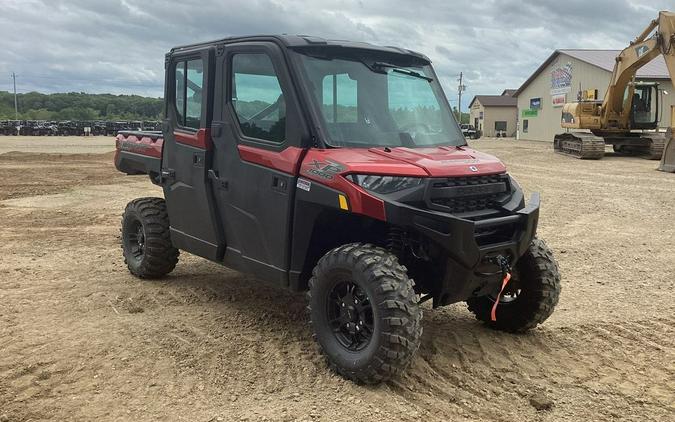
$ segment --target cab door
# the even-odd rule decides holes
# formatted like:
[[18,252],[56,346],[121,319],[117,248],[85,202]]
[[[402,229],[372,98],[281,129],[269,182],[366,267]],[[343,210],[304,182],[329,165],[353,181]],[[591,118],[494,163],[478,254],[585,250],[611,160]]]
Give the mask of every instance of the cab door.
[[224,239],[219,224],[213,196],[208,179],[208,169],[213,156],[213,146],[208,128],[211,122],[213,98],[214,61],[215,56],[213,47],[174,55],[169,58],[166,69],[165,110],[166,119],[163,125],[164,142],[161,172],[161,180],[169,214],[171,238],[176,247],[212,260],[220,260],[224,252]]
[[658,99],[658,86],[654,84],[648,84],[644,85],[636,85],[634,89],[631,105],[631,129],[655,129],[658,125],[658,112],[659,108]]
[[293,206],[299,165],[304,151],[303,145],[308,137],[306,128],[281,49],[272,42],[247,42],[226,46],[218,62],[218,78],[221,85],[222,100],[216,99],[215,109],[217,118],[213,123],[214,158],[211,173],[212,184],[227,242],[225,262],[228,266],[252,273],[262,279],[286,286],[288,282],[289,253]]

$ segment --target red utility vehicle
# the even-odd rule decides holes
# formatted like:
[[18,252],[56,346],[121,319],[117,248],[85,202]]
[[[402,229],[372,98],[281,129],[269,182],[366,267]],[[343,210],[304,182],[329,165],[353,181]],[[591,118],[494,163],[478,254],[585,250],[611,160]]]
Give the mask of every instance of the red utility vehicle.
[[421,302],[430,299],[434,307],[465,301],[477,318],[498,329],[514,332],[526,331],[547,319],[559,299],[560,283],[556,262],[544,242],[536,237],[540,196],[533,194],[527,203],[521,189],[498,159],[470,148],[454,118],[428,57],[408,50],[301,36],[257,36],[228,39],[174,48],[166,56],[165,118],[162,132],[121,132],[117,137],[116,168],[128,174],[146,174],[164,190],[164,198],[140,198],[128,204],[122,222],[123,252],[131,273],[142,278],[163,277],[175,267],[180,249],[255,276],[259,279],[294,291],[308,291],[311,325],[330,366],[345,377],[367,384],[383,381],[405,370],[421,341]]

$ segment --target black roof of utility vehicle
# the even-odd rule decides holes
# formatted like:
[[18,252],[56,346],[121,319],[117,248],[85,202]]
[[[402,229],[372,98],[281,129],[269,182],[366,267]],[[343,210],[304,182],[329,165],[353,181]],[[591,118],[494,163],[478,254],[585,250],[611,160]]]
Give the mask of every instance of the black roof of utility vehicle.
[[330,40],[318,37],[303,35],[289,35],[283,34],[280,35],[234,36],[216,40],[175,47],[170,50],[169,54],[198,48],[209,45],[226,44],[245,41],[276,41],[290,48],[307,49],[342,49],[365,50],[398,55],[415,56],[427,62],[431,62],[428,57],[420,53],[411,50],[390,46],[379,46],[365,42],[361,42],[341,40]]

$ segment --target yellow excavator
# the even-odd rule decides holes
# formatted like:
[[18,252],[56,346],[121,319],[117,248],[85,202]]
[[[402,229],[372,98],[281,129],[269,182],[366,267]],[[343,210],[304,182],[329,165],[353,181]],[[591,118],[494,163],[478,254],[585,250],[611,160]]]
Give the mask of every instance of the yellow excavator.
[[[653,20],[637,38],[617,56],[611,79],[603,101],[591,100],[565,104],[562,111],[561,126],[568,129],[567,132],[556,135],[554,139],[554,151],[581,159],[599,159],[604,156],[606,144],[611,144],[617,153],[639,156],[649,159],[662,159],[658,170],[675,172],[675,143],[673,137],[675,122],[675,106],[671,108],[671,127],[665,132],[657,132],[659,115],[659,98],[658,85],[654,83],[635,82],[636,71],[662,53],[665,60],[673,86],[675,86],[675,12],[661,11],[657,19]],[[571,129],[587,129],[591,132],[569,131]]]

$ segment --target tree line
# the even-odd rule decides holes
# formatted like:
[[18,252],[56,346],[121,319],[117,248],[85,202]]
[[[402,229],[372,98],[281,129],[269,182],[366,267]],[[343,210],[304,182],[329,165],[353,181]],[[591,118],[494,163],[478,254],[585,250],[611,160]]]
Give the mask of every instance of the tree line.
[[[19,113],[18,120],[161,120],[164,103],[162,98],[153,98],[134,95],[92,94],[79,92],[46,94],[35,92],[17,94],[17,100]],[[15,119],[14,100],[14,94],[6,91],[0,91],[0,120],[11,120]]]

